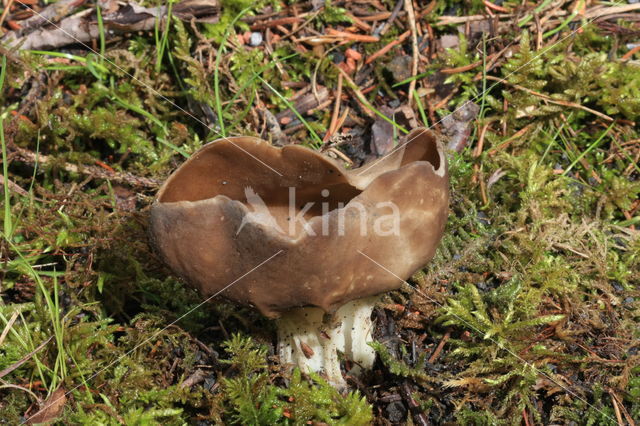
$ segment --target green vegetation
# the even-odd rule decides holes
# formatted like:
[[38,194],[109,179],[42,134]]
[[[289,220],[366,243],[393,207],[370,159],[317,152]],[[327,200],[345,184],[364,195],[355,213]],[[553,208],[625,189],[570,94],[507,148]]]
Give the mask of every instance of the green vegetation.
[[[148,247],[146,214],[159,182],[205,142],[223,135],[265,135],[264,109],[276,114],[296,107],[291,97],[307,83],[336,89],[338,78],[333,56],[351,47],[366,55],[377,51],[406,30],[394,26],[377,42],[300,48],[292,36],[257,49],[237,40],[252,27],[245,18],[260,14],[263,6],[282,11],[283,2],[223,1],[219,23],[191,26],[174,17],[152,35],[138,34],[105,44],[103,31],[97,45],[104,58],[75,49],[72,54],[42,51],[7,52],[2,56],[0,118],[3,173],[0,309],[0,370],[12,370],[0,376],[0,420],[18,425],[61,386],[68,394],[59,414],[60,424],[179,424],[203,422],[241,424],[367,424],[385,417],[387,405],[408,384],[417,407],[404,413],[404,423],[417,411],[435,424],[519,424],[525,417],[530,424],[613,424],[640,418],[640,214],[640,67],[637,54],[624,62],[619,58],[627,52],[623,36],[591,23],[570,37],[566,19],[573,13],[567,2],[557,35],[546,29],[542,46],[536,47],[532,11],[517,16],[516,28],[502,35],[511,45],[490,70],[483,70],[506,45],[480,36],[462,37],[457,47],[439,51],[420,70],[412,105],[417,120],[439,127],[441,118],[469,99],[483,107],[466,150],[450,156],[451,210],[446,235],[433,261],[400,291],[386,295],[378,310],[375,348],[380,357],[375,369],[352,383],[357,390],[342,396],[319,376],[284,372],[273,355],[274,327],[255,312],[218,301],[201,306],[202,298],[175,278]],[[392,50],[379,58],[361,84],[373,87],[362,101],[345,79],[342,89],[353,118],[343,127],[364,131],[367,142],[372,121],[392,99],[389,89],[405,104],[409,80],[394,82],[386,68],[400,50]],[[319,148],[332,120],[332,106],[292,114],[298,122],[290,127],[280,122],[290,142]],[[485,11],[484,2],[439,1],[428,19],[436,37],[458,33],[456,27],[436,24],[446,9],[459,16]],[[314,31],[353,24],[346,8],[331,6],[305,16]],[[149,180],[143,186],[128,178],[107,180],[91,172],[95,169]],[[454,74],[438,74],[439,69],[471,66],[481,64]],[[345,155],[358,155],[358,144],[342,146]],[[505,1],[503,6],[514,10],[522,2]],[[400,129],[408,124],[384,116]]]
[[272,385],[269,380],[266,347],[257,347],[250,338],[236,335],[224,344],[226,350],[232,355],[232,359],[220,361],[233,367],[235,377],[225,378],[222,385],[224,394],[228,396],[230,404],[229,417],[234,423],[243,424],[308,424],[312,422],[324,422],[330,424],[357,425],[368,425],[372,419],[371,410],[365,399],[356,392],[351,392],[345,397],[316,374],[311,374],[310,381],[302,379],[299,369],[293,372],[288,387],[285,389]]

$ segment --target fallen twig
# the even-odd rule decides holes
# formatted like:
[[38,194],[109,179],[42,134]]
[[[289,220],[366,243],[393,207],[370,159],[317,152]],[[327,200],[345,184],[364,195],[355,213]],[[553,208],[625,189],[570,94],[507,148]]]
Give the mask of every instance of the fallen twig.
[[372,28],[371,26],[359,18],[352,14],[348,12],[345,14],[352,20],[354,25],[360,29],[364,31],[370,32]]
[[490,9],[492,9],[496,11],[505,13],[509,13],[511,12],[507,9],[501,6],[495,4],[487,0],[484,0],[483,4]]
[[411,33],[410,31],[406,31],[406,32],[400,35],[397,39],[392,41],[382,48],[374,53],[365,60],[365,64],[369,64],[381,56],[385,54],[394,47],[402,43]]
[[340,31],[330,28],[327,31],[327,35],[339,38],[343,38],[351,41],[364,42],[379,42],[379,37],[374,36],[357,34],[344,31]]
[[297,23],[302,22],[302,15],[295,17],[286,17],[273,20],[269,21],[262,22],[251,25],[251,30],[255,31],[278,26],[279,25],[284,25]]
[[[374,33],[376,35],[384,35],[392,25],[399,13],[401,9],[403,4],[403,0],[398,0],[392,12],[387,15],[388,20],[381,25]],[[386,18],[381,18],[384,19]]]
[[485,135],[487,130],[491,123],[487,122],[481,129],[479,133],[477,146],[473,154],[473,157],[479,157],[483,151]]
[[[448,25],[463,24],[468,22],[481,21],[490,19],[485,15],[470,15],[468,16],[443,16],[439,17],[436,25]],[[511,14],[498,14],[497,17],[501,19],[509,19],[513,17]]]
[[14,1],[15,0],[9,0],[4,7],[4,9],[0,17],[0,28],[1,28],[7,16],[13,5]]
[[1,346],[16,320],[20,313],[20,312],[21,311],[18,310],[14,311],[14,312],[0,335],[0,346]]
[[595,19],[610,15],[626,13],[636,10],[640,10],[640,3],[636,3],[620,6],[596,6],[587,10],[582,18],[587,19]]
[[[17,184],[1,175],[0,176],[0,185],[8,185],[9,189],[14,192],[24,197],[28,197],[29,193]],[[0,344],[2,340],[3,339],[0,339]]]
[[153,189],[159,187],[160,183],[158,180],[150,178],[136,176],[130,173],[124,172],[112,172],[102,167],[90,165],[78,165],[66,162],[61,164],[59,161],[53,159],[49,156],[41,154],[36,154],[30,151],[11,144],[10,148],[13,152],[16,159],[32,164],[49,164],[54,163],[70,173],[80,173],[95,178],[124,183],[134,187],[143,187]]
[[527,413],[526,408],[523,408],[522,411],[522,416],[525,423],[525,426],[531,426],[531,424],[529,420],[529,417]]
[[[34,24],[28,27],[31,31],[24,29],[9,32],[0,40],[12,47],[25,50],[51,49],[77,43],[87,43],[100,37],[100,30],[94,10],[87,9],[60,20],[58,24],[54,24],[54,17],[58,17],[62,13],[67,13],[75,3],[71,0],[63,11],[53,7],[49,13],[48,8],[42,12],[38,12],[25,5],[37,15],[26,21],[29,22],[33,19]],[[133,2],[122,4],[118,3],[118,8],[110,13],[105,13],[102,17],[107,38],[120,34],[141,31],[153,30],[156,26],[158,19],[164,19],[167,12],[167,6],[149,8],[145,8]],[[218,0],[185,0],[174,5],[172,9],[172,14],[184,21],[212,22],[217,19],[219,7]],[[55,3],[51,6],[59,5]],[[45,23],[54,25],[44,25]],[[41,27],[36,29],[36,25]]]
[[52,335],[35,348],[35,349],[13,364],[1,371],[0,372],[0,378],[1,378],[7,375],[18,368],[34,356],[38,352],[44,348],[53,338],[54,336]]
[[415,424],[421,426],[428,426],[429,424],[428,420],[424,412],[412,395],[412,390],[408,382],[409,381],[404,381],[400,387],[400,393],[405,401],[412,415]]
[[639,52],[640,52],[640,45],[639,45],[637,46],[636,46],[627,52],[621,57],[621,61],[627,61],[631,59],[633,55]]
[[375,119],[376,115],[369,104],[364,94],[360,90],[357,85],[350,77],[347,73],[343,71],[340,67],[336,66],[338,70],[350,86],[350,89],[356,94],[356,98],[359,103],[363,107],[362,110],[371,118]]
[[614,411],[616,416],[616,420],[617,420],[619,426],[624,426],[624,422],[616,399],[610,391],[610,396],[614,407]]
[[454,74],[471,70],[481,65],[486,61],[488,64],[497,54],[487,55],[486,59],[482,59],[476,62],[463,66],[452,68],[445,68],[440,70],[441,73],[448,74]]
[[491,157],[496,153],[502,149],[506,148],[510,143],[522,136],[534,125],[530,123],[518,131],[499,145],[489,150],[488,153]]
[[428,363],[433,364],[433,363],[440,355],[444,346],[450,337],[450,331],[446,331],[445,335],[443,337],[436,348],[433,353],[428,360]]
[[335,98],[335,103],[330,124],[329,131],[325,134],[324,141],[325,142],[335,133],[337,126],[339,117],[341,100],[342,93],[343,79],[343,74],[339,74]]
[[624,423],[621,418],[620,411],[624,416],[629,426],[635,426],[636,424],[634,420],[629,413],[620,398],[613,390],[614,389],[609,389],[608,391],[614,404],[616,412],[616,416],[619,424],[624,425]]
[[201,369],[196,369],[195,372],[182,382],[179,386],[181,389],[186,388],[190,388],[195,385],[203,382],[207,375],[205,371]]
[[85,0],[60,0],[49,5],[40,11],[31,10],[35,13],[32,17],[20,22],[21,29],[18,32],[18,36],[20,37],[36,29],[53,22],[54,23],[61,21],[62,19],[76,10],[83,4]]
[[408,94],[410,104],[413,100],[413,92],[415,91],[416,83],[416,79],[414,78],[417,74],[418,66],[418,59],[419,53],[418,49],[417,32],[414,9],[413,8],[412,0],[404,0],[405,8],[411,32],[412,40],[412,64],[411,75],[412,79],[410,82]]

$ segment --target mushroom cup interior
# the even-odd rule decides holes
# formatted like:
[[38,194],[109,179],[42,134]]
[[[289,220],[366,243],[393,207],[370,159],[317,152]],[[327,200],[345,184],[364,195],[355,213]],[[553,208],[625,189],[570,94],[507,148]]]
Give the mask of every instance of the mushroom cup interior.
[[[252,149],[238,148],[234,142],[241,138],[232,138],[231,141],[221,140],[202,150],[189,160],[172,175],[159,196],[158,200],[163,203],[168,203],[185,201],[192,202],[223,196],[247,205],[249,193],[259,196],[261,201],[269,208],[269,212],[283,229],[288,226],[291,214],[297,215],[301,210],[303,217],[307,220],[324,214],[329,211],[342,207],[362,192],[348,181],[342,170],[330,160],[319,155],[310,155],[306,148],[292,146],[277,150],[265,142],[257,140],[251,145],[242,144]],[[253,142],[254,138],[243,138]]]
[[[164,204],[183,201],[192,202],[223,196],[247,205],[249,193],[257,195],[266,206],[281,228],[285,230],[292,216],[301,213],[306,220],[343,207],[363,191],[348,179],[348,175],[358,176],[359,169],[344,171],[332,161],[320,155],[311,155],[308,149],[297,146],[288,146],[282,149],[276,149],[261,140],[253,138],[232,138],[215,142],[198,152],[171,176],[157,199]],[[441,153],[431,132],[411,132],[404,148],[398,151],[401,161],[391,168],[398,168],[417,161],[428,161],[436,171],[441,169]],[[243,142],[243,146],[249,149],[239,147],[235,142]],[[426,139],[411,143],[414,138]],[[376,173],[375,164],[370,172]]]
[[404,152],[401,163],[401,167],[416,161],[425,161],[430,163],[436,172],[440,171],[442,165],[441,156],[444,153],[439,148],[435,138],[431,132],[421,129],[410,133],[404,146]]

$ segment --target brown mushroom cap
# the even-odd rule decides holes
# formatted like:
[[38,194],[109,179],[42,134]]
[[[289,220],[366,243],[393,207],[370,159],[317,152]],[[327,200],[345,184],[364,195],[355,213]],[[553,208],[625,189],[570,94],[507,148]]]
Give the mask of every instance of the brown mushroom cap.
[[[443,147],[431,131],[417,128],[407,136],[408,143],[372,165],[347,171],[332,160],[312,150],[296,145],[277,148],[257,138],[241,137],[215,141],[204,146],[174,172],[163,185],[151,210],[151,234],[156,248],[170,267],[207,297],[213,295],[228,287],[221,295],[243,305],[253,305],[267,317],[278,317],[280,313],[296,307],[317,306],[330,313],[350,300],[373,295],[399,288],[402,282],[431,259],[443,234],[448,210],[448,173]],[[295,214],[299,213],[307,203],[313,203],[303,216],[316,235],[311,235],[297,225],[288,233],[291,213],[289,205],[290,188],[295,188]],[[376,232],[377,220],[394,213],[387,202],[392,202],[399,211],[398,234]],[[247,189],[259,196],[279,227],[250,209],[247,202]],[[280,253],[251,273],[246,273],[280,251]],[[367,256],[383,265],[388,271],[375,264]]]

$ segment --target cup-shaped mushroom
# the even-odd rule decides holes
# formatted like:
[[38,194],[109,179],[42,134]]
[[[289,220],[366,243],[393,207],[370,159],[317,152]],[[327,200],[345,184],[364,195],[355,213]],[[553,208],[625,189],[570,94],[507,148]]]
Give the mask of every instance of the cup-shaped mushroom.
[[205,145],[173,173],[163,185],[151,210],[151,235],[157,250],[171,269],[207,297],[219,295],[238,303],[256,307],[265,317],[278,318],[279,350],[282,362],[297,364],[304,371],[324,371],[333,384],[344,387],[336,350],[340,351],[364,368],[371,367],[375,355],[366,342],[371,340],[371,312],[377,295],[400,287],[402,282],[431,259],[443,234],[448,210],[448,177],[446,159],[442,145],[433,133],[425,129],[416,129],[407,136],[407,142],[385,157],[356,169],[346,170],[333,160],[312,150],[299,146],[274,147],[262,140],[249,137],[228,138]]

